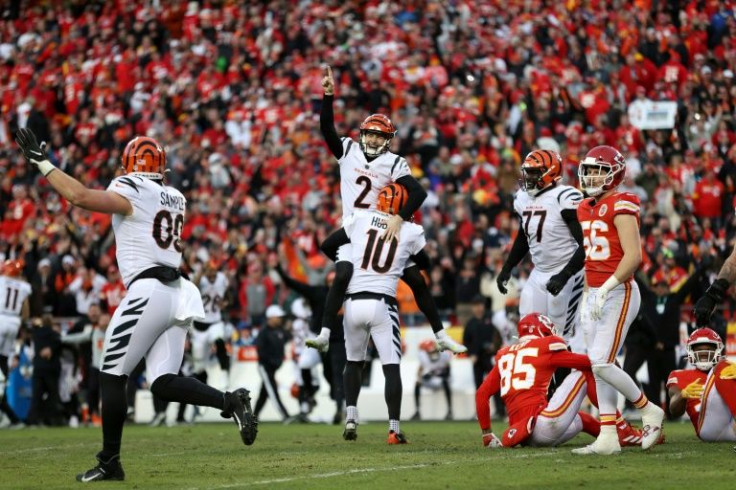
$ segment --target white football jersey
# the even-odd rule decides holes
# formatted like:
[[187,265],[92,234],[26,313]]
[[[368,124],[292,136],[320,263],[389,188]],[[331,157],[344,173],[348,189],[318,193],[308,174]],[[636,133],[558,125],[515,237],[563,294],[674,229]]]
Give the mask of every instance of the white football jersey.
[[371,292],[385,294],[395,298],[397,284],[411,256],[421,251],[426,244],[423,228],[419,224],[403,222],[398,241],[394,238],[389,246],[385,244],[382,237],[387,227],[387,221],[390,215],[376,211],[363,211],[355,213],[345,226],[345,230],[352,244],[351,261],[355,268],[346,293]]
[[218,272],[212,283],[205,274],[200,279],[199,287],[202,297],[204,307],[205,315],[204,323],[214,323],[222,321],[220,303],[226,294],[228,286],[228,280],[224,273]]
[[116,255],[121,276],[126,287],[135,276],[149,268],[161,265],[179,269],[183,249],[180,237],[184,222],[186,203],[184,196],[176,189],[158,183],[150,179],[134,175],[125,175],[116,178],[111,182],[107,190],[117,193],[128,199],[133,208],[133,213],[129,216],[114,214],[112,220],[117,249]]
[[340,167],[341,193],[343,212],[343,219],[351,215],[355,210],[364,209],[375,209],[380,190],[384,187],[404,176],[411,174],[407,161],[402,157],[388,151],[369,162],[360,148],[359,143],[349,138],[342,138],[343,150],[343,156],[337,161]]
[[534,197],[522,190],[517,191],[514,198],[514,210],[520,216],[522,229],[527,238],[534,267],[543,272],[558,272],[566,265],[578,246],[562,217],[561,212],[566,209],[576,210],[583,198],[582,192],[572,187],[565,185],[559,185]]
[[19,316],[21,312],[23,304],[26,299],[31,293],[32,289],[29,283],[21,279],[5,276],[0,276],[0,314],[12,316]]

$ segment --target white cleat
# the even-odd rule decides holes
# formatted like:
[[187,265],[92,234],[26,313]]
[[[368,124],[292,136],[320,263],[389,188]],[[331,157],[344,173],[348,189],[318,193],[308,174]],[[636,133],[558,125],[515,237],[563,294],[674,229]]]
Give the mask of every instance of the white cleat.
[[662,428],[665,412],[658,406],[650,402],[645,408],[641,410],[642,416],[642,439],[641,446],[643,450],[647,450],[656,444],[659,439],[662,432]]
[[324,353],[328,351],[329,345],[329,337],[319,335],[313,339],[309,339],[305,342],[307,346],[316,349],[320,352]]
[[448,350],[455,354],[461,354],[467,352],[467,347],[455,341],[449,337],[445,337],[447,338],[437,339],[437,345],[440,351]]
[[621,448],[617,436],[612,437],[599,435],[599,437],[591,444],[582,448],[575,449],[571,450],[573,454],[584,455],[609,455],[621,453]]

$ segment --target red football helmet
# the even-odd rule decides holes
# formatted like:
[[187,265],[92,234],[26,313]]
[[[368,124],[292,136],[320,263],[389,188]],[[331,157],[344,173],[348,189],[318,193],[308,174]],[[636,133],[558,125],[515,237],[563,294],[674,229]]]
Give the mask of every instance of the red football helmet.
[[603,145],[595,147],[588,152],[579,165],[578,174],[582,190],[589,196],[594,197],[614,189],[621,184],[625,175],[626,165],[624,157],[618,150],[610,146]]
[[424,351],[428,353],[431,353],[436,351],[437,350],[437,346],[436,341],[429,339],[425,339],[419,343],[419,348]]
[[562,179],[562,159],[558,152],[550,150],[534,150],[527,155],[521,166],[521,171],[522,175],[521,186],[530,196],[535,196],[542,190],[552,186]]
[[548,336],[559,335],[557,328],[552,320],[547,316],[537,313],[530,313],[521,318],[517,326],[517,330],[519,338],[522,338],[527,336],[546,337]]
[[[360,146],[362,151],[369,157],[376,157],[386,152],[388,149],[390,142],[397,132],[396,128],[388,117],[382,114],[372,114],[366,118],[360,126]],[[367,134],[374,134],[386,139],[380,146],[367,145]]]
[[[708,372],[721,358],[724,346],[720,337],[716,332],[709,328],[698,328],[689,336],[686,347],[689,362],[699,370]],[[713,347],[706,350],[693,350],[696,345],[707,345]]]

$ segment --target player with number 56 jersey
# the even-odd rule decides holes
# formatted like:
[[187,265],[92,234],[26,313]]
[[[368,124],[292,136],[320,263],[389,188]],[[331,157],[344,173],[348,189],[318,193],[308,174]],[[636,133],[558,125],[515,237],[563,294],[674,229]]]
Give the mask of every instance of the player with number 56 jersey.
[[584,232],[586,289],[581,316],[581,323],[596,381],[600,408],[601,432],[594,444],[572,451],[578,454],[613,454],[621,451],[616,434],[616,408],[618,393],[622,394],[641,411],[643,427],[642,449],[648,449],[660,439],[664,410],[649,401],[631,377],[616,364],[616,357],[626,337],[629,327],[638,313],[641,299],[638,286],[631,278],[641,262],[641,242],[639,232],[639,200],[635,195],[616,191],[625,176],[626,164],[624,157],[617,149],[609,146],[599,146],[590,150],[580,162],[578,171],[581,187],[589,197],[578,206],[578,218]]

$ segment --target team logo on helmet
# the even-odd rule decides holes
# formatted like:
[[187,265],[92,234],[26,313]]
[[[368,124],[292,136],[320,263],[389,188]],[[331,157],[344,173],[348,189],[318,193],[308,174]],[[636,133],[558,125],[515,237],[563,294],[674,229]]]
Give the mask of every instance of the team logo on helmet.
[[550,150],[534,150],[527,155],[521,167],[522,178],[521,183],[521,187],[531,196],[535,196],[541,191],[554,185],[562,179],[562,159],[558,152]]
[[620,185],[625,175],[626,165],[624,157],[618,150],[610,146],[603,145],[595,147],[589,151],[580,163],[578,170],[578,175],[582,190],[589,196],[595,197],[614,189]]
[[521,318],[517,326],[517,330],[519,338],[528,336],[545,337],[556,335],[558,335],[557,328],[552,320],[547,316],[537,313],[530,313]]
[[405,205],[408,199],[408,193],[404,187],[401,184],[393,183],[385,187],[379,192],[377,206],[378,211],[394,215]]
[[[382,114],[374,114],[367,117],[360,126],[360,146],[365,155],[371,157],[379,156],[387,151],[390,143],[397,131],[395,127],[389,118]],[[376,146],[368,143],[368,134],[375,134],[385,139],[380,145]]]

